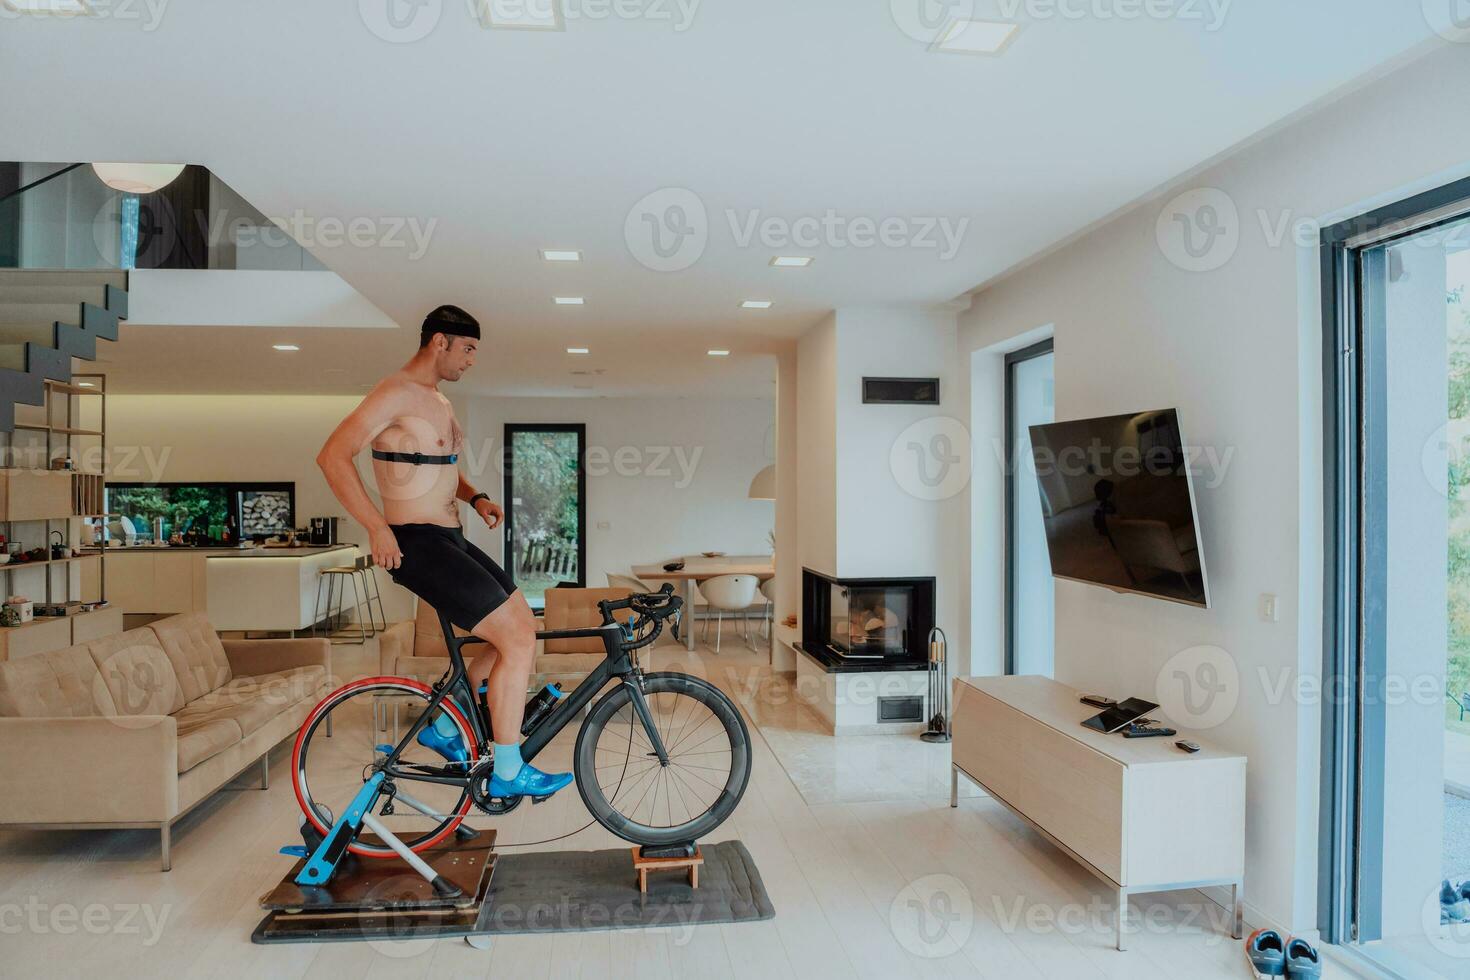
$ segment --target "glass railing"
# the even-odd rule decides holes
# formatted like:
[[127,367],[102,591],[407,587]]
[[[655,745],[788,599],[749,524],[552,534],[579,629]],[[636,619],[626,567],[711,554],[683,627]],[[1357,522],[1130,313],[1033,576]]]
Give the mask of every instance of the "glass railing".
[[180,269],[318,271],[326,268],[286,232],[204,167],[188,166],[172,183],[157,192],[139,195],[116,190],[104,183],[89,164],[47,163],[0,163],[0,269]]

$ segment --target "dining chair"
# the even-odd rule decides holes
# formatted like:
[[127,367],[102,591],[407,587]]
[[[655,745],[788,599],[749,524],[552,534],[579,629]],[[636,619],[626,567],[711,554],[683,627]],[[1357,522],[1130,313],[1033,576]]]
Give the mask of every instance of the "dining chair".
[[[716,612],[716,634],[715,653],[720,652],[720,633],[724,611],[740,612],[742,621],[742,635],[748,646],[754,647],[749,634],[747,612],[755,597],[759,581],[754,575],[732,574],[707,579],[699,585],[708,607]],[[708,618],[706,617],[704,631],[706,638],[708,630]]]
[[774,616],[775,578],[771,577],[761,582],[759,588],[760,592],[765,599],[765,603],[763,611],[762,636],[768,639],[771,634],[771,628]]
[[627,588],[630,592],[641,593],[647,593],[657,591],[652,586],[633,576],[610,572],[605,572],[608,586],[612,588]]

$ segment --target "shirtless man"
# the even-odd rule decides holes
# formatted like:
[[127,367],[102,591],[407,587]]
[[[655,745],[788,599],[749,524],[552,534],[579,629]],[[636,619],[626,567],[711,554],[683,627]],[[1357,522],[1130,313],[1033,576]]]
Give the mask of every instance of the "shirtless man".
[[[316,458],[334,495],[370,535],[372,557],[397,582],[443,613],[456,626],[486,640],[486,649],[467,666],[472,691],[488,680],[486,696],[491,713],[494,763],[489,793],[493,796],[547,796],[569,785],[573,775],[543,773],[521,759],[519,742],[526,689],[534,658],[534,621],[528,604],[504,569],[463,536],[457,502],[464,501],[493,529],[503,520],[503,509],[473,487],[455,465],[464,439],[448,399],[437,389],[441,381],[457,381],[473,365],[480,338],[479,322],[456,306],[441,306],[424,318],[419,351],[402,368],[380,382],[331,435]],[[455,728],[431,724],[421,730],[417,740],[452,759],[463,754]],[[369,442],[383,510],[375,508],[355,467],[355,457]]]

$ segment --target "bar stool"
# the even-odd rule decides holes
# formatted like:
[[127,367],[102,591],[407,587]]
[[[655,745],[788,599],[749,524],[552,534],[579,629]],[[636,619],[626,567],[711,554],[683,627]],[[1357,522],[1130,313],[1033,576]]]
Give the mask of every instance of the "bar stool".
[[[354,608],[360,611],[363,607],[363,597],[359,585],[359,574],[362,570],[364,559],[360,557],[351,565],[325,568],[319,572],[317,603],[314,609],[313,635],[316,635],[316,624],[322,621],[323,613],[328,621],[329,637],[334,644],[354,643],[364,645],[369,635],[367,624],[360,614],[358,619],[359,633],[357,640],[332,636],[338,622],[344,614],[343,602],[345,597],[345,586],[350,583],[354,592]],[[321,603],[323,583],[326,585],[326,604],[324,610]],[[334,593],[336,597],[335,609],[333,605]],[[372,618],[370,610],[367,617]]]
[[[383,631],[387,629],[386,616],[375,571],[376,566],[371,554],[358,558],[358,566],[364,583],[364,593],[369,614],[369,624],[372,632]],[[375,600],[377,602],[378,610],[378,621],[372,621],[372,604]]]

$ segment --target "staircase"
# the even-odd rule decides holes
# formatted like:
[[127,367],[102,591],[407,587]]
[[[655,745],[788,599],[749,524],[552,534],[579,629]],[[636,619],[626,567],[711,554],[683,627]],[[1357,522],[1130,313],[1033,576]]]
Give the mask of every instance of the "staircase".
[[97,340],[117,341],[119,321],[127,318],[127,272],[110,270],[51,270],[0,269],[0,432],[13,432],[16,404],[42,405],[46,380],[71,382],[73,357],[95,360]]

